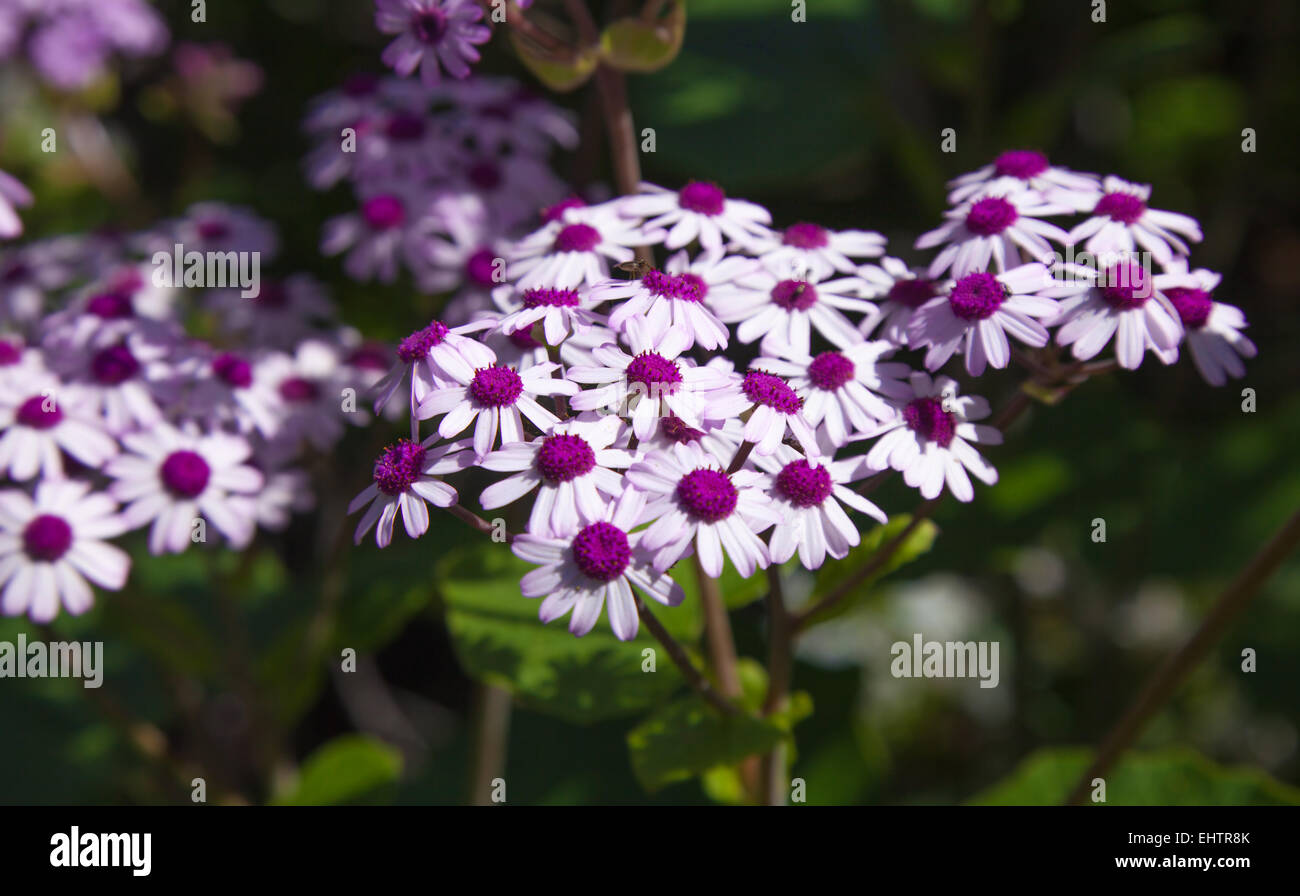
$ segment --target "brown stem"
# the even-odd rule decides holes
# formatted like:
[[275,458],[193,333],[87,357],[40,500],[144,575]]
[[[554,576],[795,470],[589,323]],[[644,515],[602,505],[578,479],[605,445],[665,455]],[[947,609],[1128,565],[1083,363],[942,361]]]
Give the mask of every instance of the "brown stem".
[[[768,607],[769,611],[770,639],[768,671],[769,682],[762,713],[767,716],[781,709],[787,700],[793,673],[795,628],[792,617],[786,608],[779,564],[773,563],[767,570],[769,582]],[[764,759],[762,765],[760,801],[765,805],[774,806],[785,805],[786,781],[786,744],[782,741]]]
[[[506,11],[506,24],[524,38],[530,41],[557,62],[572,63],[577,54],[575,49],[560,38],[545,30],[526,17],[522,10],[507,2],[505,7]],[[491,11],[491,3],[480,0],[480,4]]]
[[580,39],[585,46],[593,46],[599,41],[599,29],[584,0],[565,0],[564,5],[570,19],[578,31]]
[[684,649],[646,606],[643,600],[638,596],[635,601],[640,619],[664,648],[690,685],[709,703],[725,715],[736,715],[739,711],[736,706],[717,692],[687,655]]
[[641,179],[638,149],[635,130],[626,90],[626,79],[622,72],[602,64],[598,68],[595,76],[596,86],[601,98],[609,139],[616,186],[621,195],[630,195],[638,192]]
[[731,475],[739,471],[749,456],[754,446],[752,442],[744,441],[739,446],[727,470],[727,474]]
[[[493,535],[495,528],[492,523],[486,520],[459,504],[454,504],[444,509],[451,514],[484,534]],[[512,543],[515,535],[506,531],[505,536],[506,543]]]
[[742,692],[737,666],[737,656],[727,611],[716,579],[711,578],[704,572],[697,553],[693,560],[705,618],[705,631],[710,659],[710,664],[722,692],[726,697],[734,699],[740,696]]
[[1195,633],[1153,673],[1122,717],[1104,739],[1093,762],[1081,777],[1065,802],[1071,806],[1082,802],[1091,788],[1091,780],[1105,775],[1122,753],[1132,745],[1148,721],[1168,699],[1215,642],[1240,614],[1262,586],[1300,542],[1300,512],[1296,512],[1255,556],[1217,600]]
[[476,806],[493,805],[492,795],[495,780],[502,777],[505,769],[512,704],[510,694],[502,688],[481,682],[477,687],[474,715],[475,744],[471,767],[469,803]]

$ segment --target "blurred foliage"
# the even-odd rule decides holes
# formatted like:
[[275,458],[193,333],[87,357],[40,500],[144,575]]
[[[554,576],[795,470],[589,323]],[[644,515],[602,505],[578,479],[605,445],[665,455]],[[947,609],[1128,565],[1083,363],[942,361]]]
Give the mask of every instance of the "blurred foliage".
[[[512,804],[743,801],[737,756],[799,727],[790,773],[806,780],[808,804],[1057,801],[1088,760],[1084,745],[1097,743],[1149,672],[1194,626],[1223,587],[1300,500],[1299,313],[1300,198],[1293,133],[1300,106],[1295,3],[1263,0],[1246,14],[1229,0],[1143,0],[1108,4],[1108,22],[1092,23],[1090,4],[986,0],[812,0],[806,22],[792,22],[787,0],[693,0],[680,55],[665,70],[629,79],[636,126],[655,128],[657,151],[643,158],[646,178],[669,185],[709,177],[773,210],[775,219],[881,230],[906,260],[910,239],[938,221],[946,179],[979,166],[1005,147],[1039,147],[1060,164],[1155,184],[1154,205],[1197,215],[1206,235],[1193,260],[1225,275],[1217,297],[1245,308],[1260,354],[1239,386],[1210,389],[1186,362],[1093,381],[1056,407],[1035,407],[989,455],[1002,477],[967,506],[943,505],[909,566],[847,600],[842,614],[811,632],[794,673],[798,696],[780,723],[726,726],[703,712],[661,654],[654,676],[639,672],[647,636],[621,645],[604,626],[579,642],[517,595],[514,559],[447,517],[422,540],[351,549],[340,503],[362,487],[376,448],[396,432],[356,433],[315,472],[331,489],[318,511],[246,556],[198,553],[137,563],[128,592],[102,597],[86,617],[57,619],[53,636],[105,640],[106,687],[95,693],[69,680],[0,683],[0,803],[188,802],[189,778],[142,756],[111,706],[157,727],[185,768],[202,767],[215,791],[286,802],[458,802],[466,793],[476,676],[515,694],[506,768]],[[308,270],[329,283],[346,319],[375,339],[407,332],[437,307],[409,287],[350,283],[316,248],[323,219],[352,205],[345,192],[312,193],[301,178],[299,122],[309,99],[353,71],[380,69],[369,2],[297,0],[211,5],[208,24],[191,24],[184,0],[163,0],[176,40],[224,45],[263,70],[262,88],[230,119],[190,103],[165,58],[66,98],[1,85],[0,162],[39,194],[25,219],[33,235],[140,227],[204,198],[249,204],[282,228],[283,271]],[[1166,708],[1108,782],[1108,802],[1296,802],[1300,713],[1300,561],[1292,557]],[[889,642],[946,630],[1002,642],[1002,683],[988,692],[971,681],[895,681],[888,676]],[[742,657],[767,655],[762,581],[721,580]],[[95,169],[66,142],[68,124],[98,113],[119,168]],[[694,646],[702,624],[694,592],[681,608],[653,610]],[[895,480],[871,496],[900,525],[917,496]],[[532,80],[504,40],[493,40],[482,66]],[[839,566],[819,577],[791,574],[791,599],[832,586]],[[980,379],[995,407],[1016,387],[1013,371]],[[347,648],[357,651],[364,674],[330,674]],[[0,620],[0,641],[37,633],[26,621]],[[59,129],[61,152],[39,152],[43,127]],[[581,115],[595,109],[581,89],[560,99]],[[1257,390],[1258,412],[1241,412],[1241,385]],[[1259,672],[1240,672],[1243,648],[1258,650]],[[940,131],[956,129],[957,153],[939,152]],[[754,700],[756,663],[744,661],[747,700]],[[1107,542],[1089,539],[1095,517],[1107,519]],[[1241,152],[1244,127],[1256,129],[1257,152]],[[577,178],[608,177],[603,161]]]

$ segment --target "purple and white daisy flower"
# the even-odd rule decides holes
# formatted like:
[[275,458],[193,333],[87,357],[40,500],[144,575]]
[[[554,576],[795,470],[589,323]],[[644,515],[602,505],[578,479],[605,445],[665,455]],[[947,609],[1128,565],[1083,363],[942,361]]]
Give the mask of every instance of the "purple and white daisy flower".
[[747,413],[743,431],[744,441],[752,443],[756,454],[769,455],[774,453],[788,430],[800,443],[808,454],[814,456],[822,452],[812,425],[805,413],[803,400],[783,378],[753,365],[743,376],[731,374],[725,387],[718,390],[711,396],[715,413],[723,418],[738,417]]
[[1035,194],[1003,189],[999,195],[984,195],[945,213],[946,223],[916,239],[915,248],[924,249],[945,245],[931,263],[928,271],[930,278],[938,277],[949,271],[953,277],[959,278],[971,272],[988,270],[991,260],[999,272],[1033,261],[1046,262],[1055,254],[1049,239],[1065,245],[1070,236],[1058,226],[1039,219],[1045,216],[1068,214],[1074,210],[1068,206],[1050,202]]
[[366,508],[354,534],[355,543],[359,544],[369,529],[374,526],[377,546],[385,549],[391,542],[395,520],[400,513],[407,535],[417,539],[429,529],[429,515],[425,502],[444,508],[454,505],[458,498],[456,490],[438,477],[465,469],[474,462],[463,441],[433,446],[436,435],[421,442],[403,439],[385,449],[374,465],[373,482],[354,498],[348,508],[349,515]]
[[492,510],[508,504],[537,488],[528,525],[528,532],[540,535],[560,535],[576,530],[581,518],[599,519],[607,501],[618,498],[625,488],[622,474],[612,471],[630,466],[634,454],[615,446],[627,425],[617,417],[585,414],[578,419],[556,424],[544,435],[530,442],[509,443],[480,460],[479,465],[489,470],[516,473],[482,490],[480,501],[484,509]]
[[41,375],[33,379],[10,383],[0,393],[0,470],[16,481],[27,481],[39,475],[45,479],[62,479],[64,472],[63,457],[65,453],[87,467],[98,468],[118,452],[118,442],[105,431],[102,421],[77,402],[75,394],[66,392],[58,380],[48,375]]
[[624,281],[612,280],[592,288],[592,300],[619,302],[609,316],[609,325],[621,332],[630,320],[638,320],[643,326],[648,339],[657,340],[670,330],[680,332],[688,339],[688,348],[697,345],[710,351],[725,348],[728,341],[728,329],[704,303],[708,287],[698,275],[688,272],[676,274],[651,269],[638,278]]
[[140,244],[145,254],[151,255],[157,252],[173,253],[175,244],[180,244],[185,252],[195,251],[199,253],[232,251],[259,255],[263,264],[270,263],[278,253],[279,239],[275,226],[249,209],[213,201],[205,201],[189,206],[182,218],[168,222],[159,228],[142,236]]
[[185,400],[186,415],[191,419],[205,423],[210,428],[220,428],[229,424],[241,433],[246,434],[255,430],[268,439],[277,435],[280,425],[278,382],[267,375],[268,371],[240,355],[228,351],[212,354],[197,354],[179,364],[178,370],[188,384]]
[[659,450],[671,450],[673,445],[686,444],[697,444],[719,464],[725,467],[730,465],[743,439],[743,425],[739,419],[731,418],[724,420],[703,420],[698,428],[690,426],[676,416],[668,415],[661,418],[651,437],[639,441],[637,448],[639,455]]
[[1079,360],[1088,360],[1096,356],[1114,336],[1116,357],[1122,368],[1137,369],[1148,347],[1158,353],[1168,353],[1176,347],[1183,334],[1179,315],[1166,297],[1156,288],[1152,277],[1134,257],[1124,257],[1119,262],[1101,270],[1077,265],[1062,266],[1073,282],[1046,293],[1065,296],[1060,302],[1060,315],[1048,324],[1057,327],[1056,340],[1059,345],[1072,345],[1072,355]]
[[23,231],[22,222],[17,213],[16,208],[30,206],[34,200],[33,195],[20,181],[3,171],[0,171],[0,239],[11,239],[21,235]]
[[610,262],[621,263],[634,259],[634,247],[645,244],[650,236],[637,229],[633,222],[619,216],[609,205],[582,207],[569,204],[563,207],[541,228],[517,242],[510,252],[507,276],[519,289],[540,288],[573,288],[583,284],[592,286],[610,278]]
[[783,518],[774,527],[768,541],[771,563],[783,564],[797,552],[801,563],[808,570],[816,570],[824,563],[827,555],[840,560],[861,541],[858,527],[851,521],[841,504],[863,513],[883,524],[888,520],[886,514],[873,503],[849,488],[848,484],[872,472],[859,457],[837,461],[806,458],[788,446],[781,446],[774,455],[756,458],[756,464],[767,472],[767,489]]
[[263,475],[248,463],[252,451],[246,438],[223,432],[202,433],[179,430],[167,424],[157,424],[147,432],[124,435],[121,439],[126,452],[107,463],[104,471],[115,480],[108,492],[125,506],[121,516],[130,529],[151,525],[149,548],[153,554],[182,552],[198,539],[197,532],[206,536],[206,528],[195,525],[202,519],[210,522],[235,547],[241,549],[251,541],[255,531],[256,511],[253,495],[263,486]]
[[561,345],[570,333],[605,324],[605,318],[591,310],[600,302],[595,293],[580,284],[577,288],[562,288],[534,287],[520,290],[512,286],[499,287],[491,293],[493,300],[504,313],[495,322],[493,328],[495,332],[510,334],[522,331],[530,333],[535,324],[542,323],[542,333],[547,344],[554,346]]
[[343,434],[345,421],[362,426],[369,416],[361,409],[345,413],[343,409],[342,391],[345,387],[345,371],[337,348],[324,340],[308,340],[301,343],[293,355],[273,351],[265,353],[257,361],[253,375],[255,380],[273,385],[278,399],[276,411],[279,416],[276,439],[295,446],[307,443],[322,451],[328,451]]
[[955,205],[990,194],[1002,195],[1009,191],[1021,190],[1034,192],[1054,203],[1066,205],[1075,210],[1089,209],[1094,204],[1098,187],[1098,179],[1095,175],[1079,173],[1057,166],[1052,166],[1044,154],[1030,150],[1009,150],[1001,154],[991,163],[973,172],[958,177],[949,182],[949,203]]
[[1162,265],[1168,265],[1176,255],[1186,256],[1190,251],[1183,238],[1200,243],[1202,235],[1198,222],[1190,216],[1148,208],[1151,186],[1131,183],[1109,175],[1103,180],[1102,191],[1092,208],[1092,217],[1076,226],[1069,234],[1069,242],[1073,245],[1084,239],[1086,250],[1096,256],[1135,252],[1139,246],[1148,251]]
[[494,363],[472,372],[470,376],[454,374],[452,384],[432,390],[417,409],[417,418],[423,420],[442,416],[437,432],[445,439],[453,438],[473,424],[473,448],[476,458],[481,459],[496,446],[499,434],[502,444],[525,441],[523,420],[527,419],[542,432],[548,432],[558,421],[557,416],[537,402],[537,396],[574,395],[579,388],[576,383],[551,376],[561,365],[548,363],[534,365],[521,373],[509,367]]
[[626,488],[617,502],[610,502],[601,516],[559,537],[525,533],[514,537],[511,550],[524,561],[540,565],[521,579],[521,593],[528,598],[545,597],[539,609],[539,619],[546,624],[571,612],[569,631],[580,637],[594,629],[603,608],[607,608],[611,627],[619,640],[631,640],[639,629],[639,616],[632,587],[665,606],[678,606],[684,599],[683,589],[668,575],[651,567],[640,544],[645,534],[630,531],[641,522],[646,497],[635,489]]
[[396,191],[384,192],[376,190],[364,198],[357,212],[330,218],[323,227],[320,249],[323,255],[332,256],[347,251],[343,266],[348,276],[360,282],[375,279],[382,283],[394,283],[403,262],[418,277],[429,261],[425,240],[418,226],[425,204],[421,196],[399,196]]
[[909,268],[901,259],[886,257],[877,265],[864,265],[858,269],[859,276],[867,285],[864,294],[869,298],[878,300],[879,315],[865,320],[858,326],[864,336],[870,335],[876,326],[880,325],[880,337],[900,347],[908,345],[907,328],[916,310],[940,294],[941,282],[930,277],[925,268]]
[[835,346],[844,348],[862,341],[858,327],[841,312],[847,310],[858,311],[873,316],[879,313],[874,303],[859,297],[866,284],[858,276],[826,281],[779,279],[770,273],[764,273],[761,286],[752,289],[736,290],[711,298],[711,303],[722,322],[738,324],[736,336],[743,343],[751,343],[762,337],[761,349],[765,355],[810,354],[811,334],[814,329]]
[[93,350],[88,354],[57,353],[61,363],[55,365],[67,384],[67,391],[89,412],[101,418],[107,431],[117,434],[137,428],[146,428],[163,419],[161,407],[176,396],[176,372],[170,358],[172,352],[145,339],[128,339]]
[[987,365],[1002,370],[1010,361],[1008,334],[1031,347],[1043,347],[1049,340],[1049,332],[1037,319],[1054,319],[1060,310],[1056,301],[1043,295],[1057,285],[1044,265],[1030,262],[999,274],[984,272],[971,272],[946,285],[945,294],[932,299],[914,313],[908,327],[909,346],[928,349],[924,363],[931,370],[939,369],[964,344],[967,372],[974,376],[982,375]]
[[654,521],[642,536],[641,545],[654,553],[654,567],[662,572],[693,551],[698,554],[701,567],[709,577],[720,577],[726,556],[744,579],[760,568],[766,568],[770,561],[768,550],[757,534],[780,522],[782,517],[763,487],[764,474],[746,468],[729,475],[699,444],[674,445],[672,450],[652,452],[630,467],[627,476],[634,487],[649,496],[644,518]]
[[812,427],[820,427],[833,449],[847,443],[850,434],[866,431],[896,415],[896,409],[880,396],[901,400],[913,394],[905,381],[911,371],[907,364],[881,361],[895,350],[895,346],[882,340],[861,343],[841,351],[826,351],[815,356],[800,356],[789,359],[759,358],[754,363],[755,367],[784,378],[803,399],[803,416]]
[[729,199],[721,187],[709,182],[689,181],[680,191],[672,191],[647,182],[640,184],[641,193],[615,200],[620,214],[640,220],[646,233],[644,241],[648,245],[663,242],[668,250],[680,249],[697,240],[704,250],[715,252],[723,248],[724,238],[739,247],[757,247],[770,237],[771,213],[757,204],[742,200]]
[[418,407],[431,391],[447,385],[457,378],[464,379],[472,376],[475,369],[488,366],[496,361],[496,356],[483,344],[464,335],[491,326],[491,321],[477,321],[451,329],[437,319],[402,339],[397,346],[397,361],[391,370],[374,385],[375,413],[381,411],[400,387],[408,390],[411,415],[415,419]]
[[893,469],[902,472],[906,483],[928,499],[937,498],[946,483],[953,496],[963,502],[972,501],[974,493],[968,472],[989,485],[997,483],[998,473],[971,444],[1001,444],[1003,435],[994,427],[973,422],[987,417],[991,411],[986,399],[976,396],[957,396],[957,382],[944,375],[933,379],[927,374],[918,371],[909,378],[914,397],[901,405],[899,417],[859,437],[865,439],[879,438],[866,457],[866,463],[873,470]]
[[879,233],[859,230],[833,231],[813,223],[800,222],[783,229],[753,251],[766,267],[772,271],[783,272],[796,279],[805,279],[810,276],[817,280],[827,280],[836,274],[849,275],[855,274],[859,265],[851,259],[876,258],[884,253],[886,238]]
[[463,79],[469,76],[471,64],[479,61],[480,55],[474,45],[488,42],[491,30],[480,22],[483,10],[472,0],[376,0],[375,27],[382,33],[399,35],[382,53],[383,62],[405,78],[419,69],[421,82],[427,86],[437,85],[441,79],[441,70],[445,68],[452,77]]
[[298,274],[284,279],[262,278],[256,296],[243,297],[238,289],[219,289],[210,291],[206,302],[216,314],[223,334],[239,337],[258,346],[266,346],[290,350],[300,341],[319,332],[321,323],[334,317],[334,310],[322,284],[310,275]]
[[[1205,269],[1189,270],[1185,259],[1175,259],[1163,273],[1153,278],[1154,286],[1165,296],[1176,311],[1185,330],[1186,341],[1197,369],[1208,383],[1215,386],[1223,386],[1229,377],[1240,378],[1246,373],[1242,359],[1254,358],[1258,351],[1253,342],[1240,331],[1247,326],[1245,315],[1239,307],[1214,301],[1211,295],[1221,282],[1221,275]],[[1177,347],[1160,354],[1166,364],[1174,363],[1179,355]]]
[[650,340],[636,321],[628,324],[627,339],[634,354],[629,354],[616,344],[610,343],[593,349],[594,365],[574,365],[567,370],[566,377],[575,383],[594,384],[598,388],[581,391],[571,399],[570,406],[577,411],[615,410],[618,415],[631,418],[633,431],[638,439],[650,438],[659,418],[670,415],[680,418],[689,426],[698,427],[704,419],[724,419],[728,414],[713,407],[715,393],[725,388],[731,380],[726,373],[707,366],[700,366],[683,356],[685,335],[672,330],[657,340]]
[[127,580],[131,561],[126,552],[104,540],[124,533],[127,527],[117,515],[117,505],[107,494],[91,493],[89,483],[73,480],[48,480],[37,484],[33,498],[19,490],[0,491],[0,611],[6,616],[28,615],[34,623],[48,623],[57,616],[60,606],[73,616],[86,612],[93,604],[93,592],[86,580],[108,590],[120,590]]

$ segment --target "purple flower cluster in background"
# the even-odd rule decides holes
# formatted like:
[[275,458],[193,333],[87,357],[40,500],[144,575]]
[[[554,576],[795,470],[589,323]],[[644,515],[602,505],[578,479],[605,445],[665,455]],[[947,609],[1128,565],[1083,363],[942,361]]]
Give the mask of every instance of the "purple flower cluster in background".
[[[396,152],[342,160],[316,150],[311,171],[322,184],[348,174],[366,199],[359,214],[336,224],[326,246],[353,246],[346,264],[353,276],[392,275],[401,263],[427,288],[456,293],[443,319],[424,323],[397,346],[397,362],[377,388],[377,411],[399,394],[411,415],[412,433],[380,455],[371,484],[354,500],[358,543],[372,527],[381,548],[390,542],[398,518],[413,538],[431,527],[426,504],[450,508],[460,497],[444,478],[476,468],[506,475],[478,494],[489,512],[528,498],[527,529],[511,539],[515,554],[538,567],[520,583],[523,595],[540,599],[543,622],[569,615],[571,632],[590,632],[604,609],[618,638],[633,638],[638,628],[637,592],[669,606],[684,596],[670,574],[676,563],[695,554],[705,574],[718,578],[728,560],[742,576],[795,557],[809,570],[847,554],[862,539],[853,512],[883,523],[887,515],[854,486],[891,468],[927,499],[946,490],[963,502],[975,497],[971,477],[992,485],[998,474],[977,447],[1001,442],[985,398],[964,393],[942,369],[959,354],[970,377],[1008,366],[1014,351],[1044,349],[1054,339],[1082,363],[1113,344],[1117,366],[1137,368],[1148,350],[1168,365],[1186,341],[1200,372],[1214,385],[1241,374],[1253,351],[1240,310],[1212,299],[1219,276],[1188,266],[1188,244],[1202,238],[1193,218],[1149,208],[1150,188],[1054,167],[1039,152],[1013,151],[954,182],[944,225],[918,239],[917,248],[937,250],[930,264],[916,268],[886,254],[886,240],[876,232],[831,230],[807,221],[774,230],[769,212],[708,182],[691,182],[676,191],[645,183],[639,193],[590,206],[576,199],[547,207],[536,230],[508,242],[504,236],[533,195],[517,189],[501,199],[435,164],[460,161],[451,124],[426,122],[420,135],[449,149],[403,169]],[[346,91],[330,99],[331,129],[346,121],[389,130],[411,86],[384,82],[357,98]],[[505,283],[475,280],[474,252],[502,252]],[[470,80],[453,123],[478,114],[482,86]],[[458,236],[468,207],[502,228]],[[638,247],[661,248],[660,265],[632,264]],[[431,186],[432,199],[410,215],[406,198]],[[440,232],[437,254],[427,253],[431,232]],[[912,365],[897,358],[904,352],[922,354]]]
[[[258,529],[279,530],[314,502],[310,482],[299,465],[308,451],[330,451],[348,423],[363,424],[369,416],[355,401],[390,366],[387,349],[363,343],[355,332],[340,327],[320,286],[308,276],[261,277],[250,298],[239,287],[173,280],[173,246],[210,261],[238,252],[270,263],[279,243],[274,227],[244,209],[205,202],[143,233],[120,236],[66,236],[11,246],[0,251],[0,475],[8,486],[0,490],[0,612],[46,622],[60,610],[79,614],[92,604],[90,583],[109,590],[124,586],[130,559],[113,541],[133,529],[146,528],[152,553],[176,553],[210,540],[244,548]],[[199,340],[186,328],[204,321],[214,322]]]
[[168,44],[169,32],[163,20],[145,0],[0,0],[0,62],[25,60],[42,80],[58,89],[73,90],[84,87],[105,72],[114,54],[129,57],[153,56],[162,52]]

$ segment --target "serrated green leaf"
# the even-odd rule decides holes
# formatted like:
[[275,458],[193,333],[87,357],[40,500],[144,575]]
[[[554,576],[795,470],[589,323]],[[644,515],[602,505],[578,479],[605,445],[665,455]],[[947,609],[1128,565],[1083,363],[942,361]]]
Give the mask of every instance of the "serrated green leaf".
[[[545,625],[538,618],[539,601],[522,597],[518,581],[534,566],[516,558],[505,544],[488,544],[463,547],[447,555],[437,568],[437,580],[447,606],[447,621],[459,659],[472,677],[507,689],[522,705],[580,724],[641,712],[671,695],[682,683],[681,675],[643,625],[636,638],[623,643],[614,636],[604,613],[595,630],[580,638],[568,632],[565,619]],[[698,618],[689,607],[664,608],[653,606],[665,626],[681,638],[683,626],[699,634]],[[654,649],[654,671],[644,671],[647,649]]]
[[[1106,805],[1300,805],[1300,790],[1282,783],[1253,767],[1222,767],[1192,750],[1173,749],[1162,751],[1128,755],[1105,776]],[[967,801],[975,805],[1058,805],[1065,799],[1093,757],[1087,748],[1060,748],[1039,751],[1027,758],[1009,777]]]
[[[911,523],[911,515],[901,514],[864,534],[860,543],[841,561],[823,566],[817,574],[813,602],[827,595],[856,570],[866,564],[877,550],[891,541]],[[872,586],[883,577],[930,551],[939,529],[931,520],[923,520],[908,536],[882,568],[857,586],[854,594],[813,619],[814,623],[834,618],[846,612],[869,593]]]
[[346,735],[323,745],[304,761],[293,786],[272,799],[273,805],[342,805],[385,803],[402,770],[402,759],[398,750],[371,737],[359,735]]
[[653,23],[632,15],[612,23],[602,32],[600,45],[603,60],[613,67],[625,72],[640,73],[655,72],[669,65],[679,53],[684,39],[686,16],[684,3],[675,1],[666,16]]

